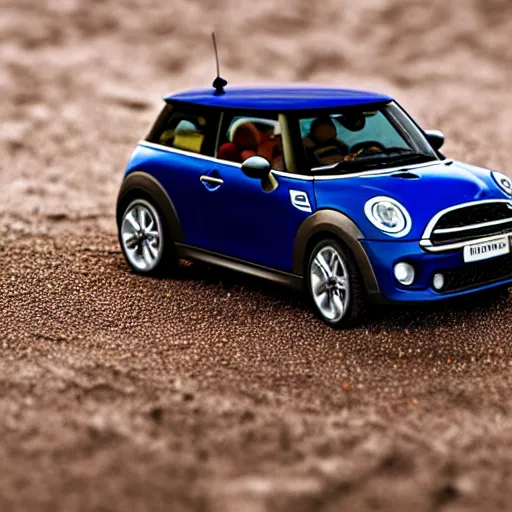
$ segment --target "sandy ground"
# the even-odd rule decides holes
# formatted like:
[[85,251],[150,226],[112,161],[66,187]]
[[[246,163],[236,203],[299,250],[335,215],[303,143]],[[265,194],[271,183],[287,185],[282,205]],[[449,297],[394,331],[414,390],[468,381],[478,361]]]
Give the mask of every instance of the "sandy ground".
[[425,127],[442,129],[447,134],[447,155],[511,173],[509,150],[512,133],[512,5],[509,0],[393,0],[252,2],[239,0],[121,0],[0,0],[0,347],[0,510],[204,510],[214,512],[284,510],[304,511],[373,510],[506,510],[512,497],[511,295],[494,293],[435,308],[378,309],[360,329],[336,333],[319,323],[302,300],[288,290],[198,265],[183,266],[179,280],[142,279],[130,273],[117,246],[113,216],[115,198],[125,163],[137,140],[146,133],[168,91],[211,82],[214,69],[208,32],[217,29],[224,75],[233,82],[320,82],[370,88],[393,94]]

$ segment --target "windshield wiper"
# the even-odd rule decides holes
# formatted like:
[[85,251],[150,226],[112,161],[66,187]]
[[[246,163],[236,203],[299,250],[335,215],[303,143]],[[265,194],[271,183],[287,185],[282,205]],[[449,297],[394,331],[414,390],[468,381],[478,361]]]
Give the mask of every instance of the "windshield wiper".
[[383,163],[391,163],[395,164],[403,161],[416,160],[421,160],[422,162],[427,161],[434,160],[435,156],[424,153],[418,152],[408,152],[406,153],[399,154],[395,156],[396,157],[391,156],[381,161]]
[[349,170],[360,168],[365,170],[381,166],[384,160],[375,161],[374,159],[362,158],[357,158],[355,159],[342,161],[336,164],[336,166],[332,168],[332,171]]
[[380,154],[395,154],[393,153],[400,154],[409,153],[413,152],[411,149],[402,147],[390,147],[392,148],[387,148],[383,150]]
[[368,170],[384,166],[388,166],[390,164],[394,165],[398,163],[412,160],[416,160],[416,163],[422,163],[428,161],[433,160],[435,156],[424,153],[408,151],[404,155],[404,152],[393,150],[392,153],[400,153],[393,156],[389,156],[381,157],[385,152],[370,156],[341,161],[332,168],[333,172],[346,170],[347,171],[352,171],[356,169]]

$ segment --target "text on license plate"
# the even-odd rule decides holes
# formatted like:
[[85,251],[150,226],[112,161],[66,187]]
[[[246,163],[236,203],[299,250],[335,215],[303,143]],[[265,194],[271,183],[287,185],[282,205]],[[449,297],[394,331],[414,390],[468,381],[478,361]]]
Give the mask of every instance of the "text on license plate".
[[464,252],[463,254],[465,262],[472,262],[484,260],[511,253],[510,252],[510,245],[508,237],[502,237],[491,241],[478,243],[464,247]]

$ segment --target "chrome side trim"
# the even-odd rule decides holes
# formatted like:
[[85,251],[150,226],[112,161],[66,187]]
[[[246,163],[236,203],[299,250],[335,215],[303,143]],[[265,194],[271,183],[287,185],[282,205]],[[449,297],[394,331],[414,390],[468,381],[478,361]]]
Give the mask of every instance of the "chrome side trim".
[[[143,140],[138,143],[141,146],[180,155],[187,156],[203,160],[230,166],[241,169],[242,164],[235,162],[224,160],[209,156],[169,147]],[[279,171],[272,169],[271,172],[276,176],[278,176],[308,181],[312,181],[314,178],[310,176],[295,174],[283,171]]]
[[315,179],[311,176],[308,176],[304,175],[289,173],[284,171],[270,170],[273,175],[295,179],[306,181],[312,181]]
[[489,237],[477,238],[472,240],[450,244],[444,245],[435,246],[428,240],[421,239],[419,243],[421,247],[430,252],[443,252],[447,251],[460,249],[473,244],[489,242],[495,241],[507,236],[511,239],[511,234],[506,234],[487,236]]
[[430,220],[423,234],[422,239],[430,239],[435,226],[439,220],[444,214],[460,209],[479,204],[502,203],[507,203],[512,206],[512,200],[490,199],[488,200],[484,200],[474,201],[453,206],[440,211]]
[[508,219],[504,219],[496,221],[491,221],[478,224],[474,224],[456,228],[451,228],[437,229],[433,231],[433,234],[440,234],[455,233],[460,232],[487,227],[494,226],[502,225],[503,224],[512,223],[512,217]]
[[[389,173],[393,173],[399,170],[416,169],[441,164],[446,165],[454,161],[447,159],[442,161],[427,162],[422,164],[406,165],[372,171],[365,171],[343,175],[335,176],[311,176],[291,173],[284,171],[271,170],[272,174],[279,176],[306,181],[321,180],[343,179],[363,176],[384,175]],[[169,147],[144,140],[140,140],[138,144],[141,146],[200,159],[231,166],[237,168],[241,168],[241,164],[235,162],[224,160],[209,156]],[[327,170],[336,166],[331,166],[316,168],[312,169],[312,172],[320,170]]]

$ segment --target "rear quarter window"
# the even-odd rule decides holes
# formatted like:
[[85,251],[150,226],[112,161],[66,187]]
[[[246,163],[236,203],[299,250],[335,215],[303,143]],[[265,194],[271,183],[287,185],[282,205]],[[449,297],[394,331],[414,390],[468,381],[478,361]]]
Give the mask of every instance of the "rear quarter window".
[[215,138],[218,118],[213,112],[198,113],[192,109],[175,107],[167,105],[163,110],[147,138],[148,141],[160,145],[193,153],[212,154],[213,147],[211,141]]

